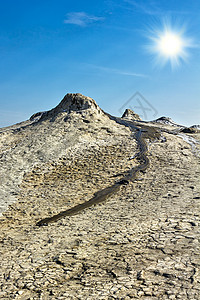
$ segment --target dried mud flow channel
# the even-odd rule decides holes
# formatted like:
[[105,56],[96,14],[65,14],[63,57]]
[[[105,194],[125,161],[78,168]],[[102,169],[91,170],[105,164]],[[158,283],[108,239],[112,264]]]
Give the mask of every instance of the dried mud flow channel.
[[149,165],[149,160],[147,156],[146,155],[147,149],[148,151],[147,146],[145,141],[143,137],[142,137],[144,130],[137,127],[130,123],[130,121],[128,125],[124,120],[122,124],[126,124],[126,126],[131,127],[137,130],[136,137],[136,138],[138,145],[139,151],[135,156],[142,162],[137,166],[132,168],[128,173],[128,174],[118,181],[111,186],[104,189],[95,193],[93,198],[90,199],[90,200],[62,212],[53,216],[54,217],[45,218],[41,220],[35,225],[40,226],[48,225],[48,223],[54,222],[64,217],[74,215],[87,208],[102,202],[104,201],[119,190],[121,185],[124,185],[129,184],[130,181],[134,181],[139,171],[143,171],[147,169]]

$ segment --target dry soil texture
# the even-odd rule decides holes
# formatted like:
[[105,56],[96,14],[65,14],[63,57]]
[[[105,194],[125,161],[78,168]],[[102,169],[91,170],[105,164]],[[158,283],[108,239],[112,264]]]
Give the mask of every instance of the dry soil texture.
[[[200,251],[199,247],[200,193],[200,159],[191,151],[191,146],[176,135],[165,132],[160,140],[147,141],[149,147],[148,156],[151,165],[144,173],[140,173],[135,182],[124,186],[104,203],[87,209],[74,216],[64,218],[47,226],[39,227],[34,224],[41,219],[53,215],[90,199],[95,192],[107,187],[123,176],[122,174],[140,162],[135,159],[129,160],[138,151],[136,141],[127,127],[118,124],[99,111],[73,111],[67,117],[64,111],[54,120],[45,119],[41,122],[30,124],[18,130],[13,128],[1,132],[1,160],[6,172],[2,181],[2,199],[8,198],[11,203],[10,194],[15,193],[15,202],[10,205],[0,219],[0,252],[1,256],[0,299],[35,299],[64,299],[187,299],[196,300],[200,299]],[[199,134],[191,135],[200,141]]]

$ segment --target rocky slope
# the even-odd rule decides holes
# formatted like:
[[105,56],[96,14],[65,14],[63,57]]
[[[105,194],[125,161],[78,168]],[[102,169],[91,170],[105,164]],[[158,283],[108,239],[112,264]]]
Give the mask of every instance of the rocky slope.
[[[118,180],[131,168],[141,163],[136,156],[138,149],[133,130],[123,124],[123,119],[110,116],[102,111],[93,99],[79,94],[68,94],[55,109],[32,116],[29,121],[0,130],[1,198],[2,213],[0,235],[1,272],[0,279],[1,285],[0,298],[5,299],[144,299],[200,299],[200,278],[199,271],[200,263],[199,248],[200,186],[199,182],[200,168],[199,156],[200,144],[195,144],[195,151],[182,137],[190,138],[191,134],[178,133],[179,128],[166,124],[146,122],[129,118],[130,113],[124,117],[144,131],[149,150],[150,167],[144,172],[140,174],[135,182],[124,185],[103,204],[91,207],[74,216],[64,218],[48,226],[40,227],[36,226],[37,220],[53,215],[90,199],[96,192],[109,186]],[[193,139],[200,141],[199,132],[192,133]]]

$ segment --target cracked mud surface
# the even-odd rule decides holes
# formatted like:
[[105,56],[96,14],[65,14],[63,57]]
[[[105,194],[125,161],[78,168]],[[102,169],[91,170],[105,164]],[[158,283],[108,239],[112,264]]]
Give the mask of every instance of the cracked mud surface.
[[[130,130],[105,117],[98,120],[96,116],[91,123],[87,118],[74,113],[70,124],[64,123],[62,134],[59,125],[54,122],[51,128],[47,120],[39,127],[32,153],[25,154],[25,159],[40,161],[40,157],[35,150],[44,140],[36,140],[45,130],[54,133],[50,140],[55,142],[52,152],[47,149],[46,160],[20,172],[20,164],[12,166],[12,160],[17,163],[17,153],[21,154],[27,146],[26,139],[34,132],[31,127],[14,135],[6,133],[2,142],[3,163],[7,162],[6,172],[13,169],[13,174],[5,175],[4,184],[10,178],[12,182],[8,189],[13,193],[16,174],[21,174],[22,180],[17,181],[19,185],[16,194],[17,201],[11,204],[0,219],[0,253],[1,257],[0,268],[0,298],[21,300],[76,299],[183,299],[200,300],[200,252],[199,245],[200,235],[199,231],[200,215],[200,159],[193,154],[189,145],[179,137],[165,132],[162,140],[148,141],[149,149],[147,155],[150,161],[150,167],[144,172],[139,173],[135,182],[122,186],[118,192],[110,197],[106,202],[86,209],[74,216],[68,217],[43,227],[35,226],[37,221],[84,202],[92,197],[94,193],[111,185],[123,176],[122,174],[138,164],[137,159],[128,160],[138,152],[136,141],[131,136]],[[63,141],[64,136],[69,142],[73,132],[75,146],[70,143],[67,148]],[[21,139],[20,148],[17,148],[17,139]],[[200,141],[199,134],[191,135]],[[10,159],[10,148],[15,149]],[[62,155],[58,156],[62,149]]]
[[[35,226],[35,221],[47,211],[51,214],[59,211],[61,207],[68,207],[83,200],[100,188],[115,180],[110,174],[123,172],[129,156],[133,155],[133,144],[124,138],[121,144],[100,148],[98,152],[87,152],[74,158],[73,166],[65,156],[57,163],[44,169],[38,168],[25,176],[22,185],[21,194],[18,202],[12,205],[1,220],[1,274],[2,290],[0,294],[2,299],[184,299],[199,299],[200,293],[200,285],[199,268],[200,264],[199,249],[199,177],[200,171],[199,160],[191,154],[190,148],[182,139],[166,134],[167,143],[154,142],[150,147],[149,156],[151,165],[147,172],[141,175],[135,183],[122,187],[120,191],[109,199],[106,203],[89,208],[79,214],[59,221],[46,227],[39,228]],[[136,163],[129,160],[128,164]]]
[[[50,217],[45,218],[36,223],[37,226],[45,226],[52,222],[54,222],[64,217],[68,216],[72,216],[91,206],[105,202],[109,197],[113,195],[120,190],[121,185],[126,185],[131,182],[129,181],[134,182],[136,178],[139,171],[144,171],[148,168],[149,164],[149,160],[146,155],[146,153],[148,150],[146,142],[143,137],[143,131],[138,127],[136,127],[138,132],[132,135],[136,140],[138,148],[138,152],[135,155],[141,163],[132,168],[126,174],[124,171],[124,176],[120,180],[116,181],[113,185],[107,187],[95,193],[91,199],[84,202],[64,211],[61,211],[60,213]],[[113,176],[118,176],[118,173]]]

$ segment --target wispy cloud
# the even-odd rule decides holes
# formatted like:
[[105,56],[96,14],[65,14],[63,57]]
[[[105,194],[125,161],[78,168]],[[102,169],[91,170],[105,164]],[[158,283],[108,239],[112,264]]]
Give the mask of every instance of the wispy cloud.
[[145,14],[152,15],[160,15],[164,13],[162,12],[161,11],[161,10],[150,1],[148,2],[148,6],[140,1],[139,3],[139,1],[131,0],[124,0],[125,3],[128,4],[133,7],[137,10]]
[[69,12],[71,13],[67,13],[66,18],[64,21],[65,24],[72,24],[84,27],[92,23],[104,20],[104,18],[103,17],[93,16],[95,15],[90,15],[85,12]]
[[154,1],[149,1],[144,3],[143,1],[129,0],[123,0],[123,3],[126,4],[126,8],[124,4],[124,8],[131,10],[135,9],[137,11],[144,14],[155,16],[162,16],[160,17],[166,16],[166,13],[168,16],[173,15],[188,15],[195,14],[198,12],[190,11],[186,11],[181,9],[179,10],[172,10],[166,9],[162,10],[159,6],[158,1],[157,3]]
[[115,74],[127,76],[140,77],[148,77],[147,75],[139,73],[133,72],[122,70],[117,69],[113,68],[109,68],[107,67],[101,66],[90,64],[84,64],[84,65],[97,70],[106,72]]

